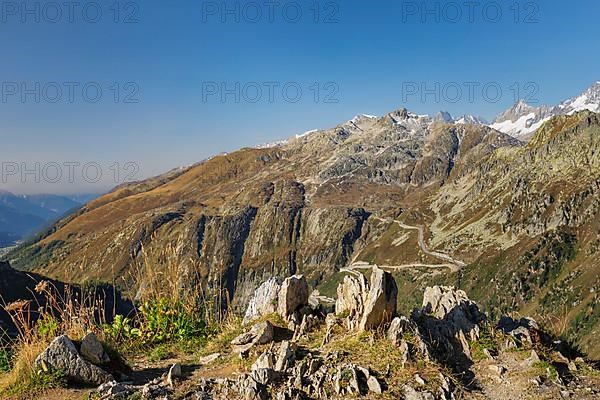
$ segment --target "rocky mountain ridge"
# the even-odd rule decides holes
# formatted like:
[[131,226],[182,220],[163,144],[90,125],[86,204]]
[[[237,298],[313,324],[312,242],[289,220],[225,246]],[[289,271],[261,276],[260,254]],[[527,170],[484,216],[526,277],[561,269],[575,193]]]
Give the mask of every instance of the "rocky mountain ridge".
[[600,112],[600,82],[599,80],[577,97],[566,100],[555,106],[548,106],[544,105],[536,107],[528,104],[523,100],[518,101],[514,106],[497,116],[490,127],[518,138],[526,140],[540,127],[547,121],[553,117],[561,115],[571,115],[574,113],[586,110],[594,112]]
[[[428,286],[444,282],[471,289],[476,299],[497,312],[510,308],[559,317],[555,302],[568,301],[566,335],[591,355],[600,354],[595,332],[600,316],[594,305],[598,273],[593,266],[598,257],[598,134],[600,123],[596,114],[585,112],[559,116],[545,123],[527,144],[486,126],[441,122],[400,109],[381,117],[361,116],[333,128],[302,135],[275,147],[248,149],[216,157],[171,175],[120,187],[85,206],[79,213],[56,224],[41,240],[13,251],[8,257],[18,268],[27,268],[66,281],[102,280],[116,283],[133,296],[144,288],[133,286],[132,274],[146,263],[159,271],[175,265],[181,289],[200,284],[207,292],[219,294],[221,305],[231,304],[240,313],[260,283],[274,277],[305,274],[310,286],[331,297],[346,267],[378,264],[393,273],[410,309]],[[441,262],[435,253],[463,261],[464,267]]]

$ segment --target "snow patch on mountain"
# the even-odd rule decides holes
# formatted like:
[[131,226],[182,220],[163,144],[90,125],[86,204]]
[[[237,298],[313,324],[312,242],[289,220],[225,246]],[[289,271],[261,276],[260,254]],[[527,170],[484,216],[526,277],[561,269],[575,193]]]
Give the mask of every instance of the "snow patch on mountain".
[[502,132],[518,138],[521,138],[534,132],[547,121],[553,117],[560,115],[571,115],[577,112],[588,110],[594,112],[600,112],[600,80],[577,97],[565,100],[557,106],[546,106],[534,107],[521,100],[512,107],[498,116],[489,126]]

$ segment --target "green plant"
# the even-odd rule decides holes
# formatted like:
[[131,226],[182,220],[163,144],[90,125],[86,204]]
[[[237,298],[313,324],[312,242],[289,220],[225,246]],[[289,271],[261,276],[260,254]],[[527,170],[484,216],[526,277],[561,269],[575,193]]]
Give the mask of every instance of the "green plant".
[[540,361],[535,363],[534,363],[533,367],[537,369],[541,372],[545,372],[550,380],[554,381],[559,377],[557,369],[551,364],[549,362],[545,361]]
[[43,314],[41,318],[37,322],[35,326],[39,335],[45,338],[51,338],[55,337],[59,334],[60,328],[60,323],[53,315],[49,314]]
[[194,307],[187,306],[182,302],[164,298],[157,298],[146,302],[140,307],[141,325],[141,329],[144,342],[149,343],[160,343],[170,341],[180,341],[205,334],[206,332],[206,323],[198,316],[203,315],[200,310]]
[[484,325],[477,340],[469,342],[471,352],[474,360],[483,360],[487,358],[485,350],[491,351],[493,353],[498,351],[498,334],[493,327],[489,323]]
[[4,348],[0,348],[0,372],[6,372],[10,371],[12,362],[11,363],[12,357],[12,352],[10,349]]
[[169,346],[162,344],[156,347],[150,351],[148,357],[149,361],[154,361],[152,362],[164,360],[171,358],[175,356],[173,349]]
[[142,335],[140,329],[132,327],[130,319],[121,315],[116,315],[112,323],[113,324],[105,324],[103,328],[104,328],[104,333],[108,339],[112,340],[116,343],[120,343],[127,339],[127,341],[140,338]]

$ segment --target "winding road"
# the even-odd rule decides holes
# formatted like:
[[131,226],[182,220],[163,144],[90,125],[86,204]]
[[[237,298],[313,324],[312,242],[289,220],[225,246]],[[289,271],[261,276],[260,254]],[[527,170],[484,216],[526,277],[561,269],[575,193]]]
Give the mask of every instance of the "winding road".
[[[398,220],[386,219],[378,217],[373,217],[373,218],[386,223],[396,223],[402,228],[408,230],[418,230],[418,242],[421,249],[425,254],[444,261],[442,264],[434,264],[414,263],[394,266],[388,265],[376,265],[380,268],[388,270],[398,270],[416,268],[430,268],[432,269],[447,268],[453,272],[457,272],[466,265],[463,261],[458,260],[445,253],[430,250],[425,242],[424,235],[424,230],[423,226],[413,226],[404,224]],[[358,261],[353,260],[353,261],[349,267],[340,269],[340,271],[354,275],[358,275],[361,273],[357,269],[367,269],[374,266],[366,262]]]

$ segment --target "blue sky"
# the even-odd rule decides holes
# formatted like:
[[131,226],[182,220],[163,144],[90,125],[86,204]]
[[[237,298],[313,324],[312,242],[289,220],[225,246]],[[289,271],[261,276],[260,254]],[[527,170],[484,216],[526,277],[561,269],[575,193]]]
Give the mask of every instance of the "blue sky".
[[[17,179],[18,174],[1,177],[0,188],[24,193],[41,192],[66,193],[106,189],[134,170],[124,167],[128,161],[138,166],[137,179],[204,159],[214,154],[283,138],[312,129],[331,127],[359,113],[380,115],[403,106],[419,114],[446,110],[455,115],[469,112],[489,119],[515,102],[515,90],[542,103],[553,104],[578,94],[600,77],[600,26],[597,22],[600,3],[594,0],[582,0],[570,5],[557,1],[480,1],[470,9],[467,1],[333,1],[225,2],[145,0],[136,2],[82,1],[71,10],[61,5],[60,17],[51,3],[28,1],[26,11],[20,2],[3,2],[0,18],[0,40],[2,96],[0,104],[0,162],[35,169],[34,164],[77,162],[73,184],[64,178],[54,184],[42,175],[38,184],[34,174]],[[79,180],[81,166],[92,162],[101,168],[103,177],[95,184]],[[440,92],[440,99],[406,92],[415,85]],[[222,84],[233,90],[239,82],[239,103],[231,93],[221,98]],[[485,86],[492,89],[493,102],[482,94]],[[465,84],[477,85],[470,100]],[[93,104],[96,88],[102,90],[102,97]],[[56,86],[62,87],[62,95],[56,103]],[[68,84],[73,86],[73,102],[69,101]],[[298,87],[303,91],[297,102],[293,101]],[[493,94],[494,86],[502,89],[501,97]],[[464,89],[461,96],[455,90],[456,84]],[[273,89],[273,102],[269,98],[269,84]],[[114,176],[115,162],[121,174]],[[23,88],[29,91],[23,100]]]

